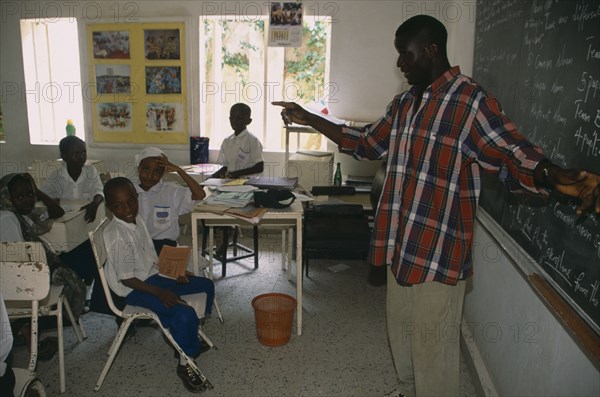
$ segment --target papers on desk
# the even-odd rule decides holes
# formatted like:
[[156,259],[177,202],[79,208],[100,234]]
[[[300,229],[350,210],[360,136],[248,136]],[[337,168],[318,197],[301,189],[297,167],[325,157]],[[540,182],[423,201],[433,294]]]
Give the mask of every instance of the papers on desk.
[[247,180],[243,178],[232,179],[224,178],[210,178],[200,183],[202,184],[200,185],[212,187],[211,186],[215,187],[228,186],[240,186],[245,184]]
[[369,193],[371,189],[374,178],[372,176],[368,177],[362,176],[354,176],[348,175],[345,184],[347,186],[353,186],[356,192]]
[[298,177],[278,177],[258,176],[254,176],[247,179],[242,178],[232,179],[228,179],[210,178],[201,183],[201,185],[211,187],[236,186],[253,186],[260,189],[286,189],[291,190],[297,187],[298,183]]
[[251,191],[258,190],[258,188],[254,186],[246,185],[236,185],[232,186],[226,185],[228,186],[221,186],[215,187],[215,190],[219,192],[247,192]]
[[305,194],[298,193],[296,192],[292,192],[298,201],[304,202],[313,201],[314,199],[314,198]]
[[230,208],[223,213],[234,217],[240,219],[245,220],[249,222],[254,224],[258,224],[264,215],[264,214],[268,212],[268,208],[257,207],[251,206],[246,206],[244,207]]
[[243,207],[251,203],[254,199],[254,194],[251,190],[247,192],[217,192],[211,195],[207,198],[204,201],[206,205],[227,205],[231,207]]
[[208,212],[221,215],[226,215],[249,222],[253,224],[258,224],[264,216],[269,210],[268,208],[255,207],[254,205],[248,205],[241,207],[232,207],[228,205],[207,205],[208,203],[198,204],[195,208],[196,211]]
[[218,164],[210,163],[202,163],[204,164],[199,164],[187,165],[180,167],[185,171],[189,173],[195,173],[207,175],[211,175],[218,171],[222,166]]

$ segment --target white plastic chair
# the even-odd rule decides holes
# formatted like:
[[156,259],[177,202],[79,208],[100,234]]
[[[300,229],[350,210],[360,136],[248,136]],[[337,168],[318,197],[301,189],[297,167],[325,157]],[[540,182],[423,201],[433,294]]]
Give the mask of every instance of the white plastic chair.
[[[50,272],[46,263],[39,261],[32,261],[28,262],[16,261],[11,262],[2,260],[0,264],[0,285],[4,299],[9,303],[14,302],[28,305],[31,316],[31,347],[29,363],[27,368],[13,368],[15,379],[14,393],[18,396],[24,396],[28,391],[35,389],[40,396],[46,396],[44,386],[36,376],[35,369],[37,361],[38,323],[39,302],[48,295],[50,287]],[[7,247],[3,242],[2,246],[3,252]]]
[[[115,305],[113,301],[110,288],[107,281],[104,269],[107,259],[107,253],[103,233],[106,226],[110,220],[108,218],[103,220],[95,230],[88,233],[98,268],[101,282],[108,303],[113,313],[123,319],[116,336],[112,343],[108,353],[108,359],[93,390],[97,391],[100,389],[107,374],[125,337],[127,330],[134,320],[139,319],[152,319],[159,326],[163,333],[170,343],[177,351],[180,356],[185,358],[187,364],[192,367],[201,379],[204,385],[203,390],[208,390],[214,387],[202,373],[193,359],[186,355],[176,342],[167,328],[163,327],[157,315],[152,311],[146,308],[128,305],[122,310],[118,309]],[[203,318],[206,300],[206,293],[201,293],[183,296],[181,298],[187,301],[196,311],[199,318]],[[215,348],[214,344],[205,335],[199,327],[198,334],[211,348]]]
[[[63,293],[63,286],[51,285],[48,278],[46,288],[50,289],[40,301],[35,314],[41,316],[55,316],[57,320],[57,330],[59,365],[59,371],[60,393],[64,393],[66,389],[64,358],[63,323],[63,313],[62,308],[64,306],[78,341],[81,342],[87,337],[84,329],[80,323],[75,320],[68,301]],[[46,255],[42,243],[36,242],[2,242],[0,246],[0,260],[2,264],[7,263],[19,263],[25,268],[29,266],[33,263],[43,263],[48,270]],[[23,304],[18,302],[10,302],[10,299],[5,296],[8,315],[10,319],[27,318],[32,318],[34,314],[32,306]],[[35,348],[35,358],[37,361],[37,327],[36,329],[36,342],[32,342],[32,355]]]

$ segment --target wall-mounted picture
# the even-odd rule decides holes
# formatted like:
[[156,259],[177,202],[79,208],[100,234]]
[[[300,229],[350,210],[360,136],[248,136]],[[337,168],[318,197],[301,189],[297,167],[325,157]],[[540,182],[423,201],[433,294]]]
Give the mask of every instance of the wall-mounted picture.
[[183,121],[184,116],[183,111],[183,105],[180,103],[146,103],[146,128],[148,132],[175,131],[183,131]]
[[102,31],[100,32],[93,32],[92,38],[93,42],[93,48],[94,58],[99,59],[130,59],[130,46],[129,31]]
[[114,65],[96,64],[95,69],[97,89],[97,94],[128,94],[131,92],[130,81],[130,65]]
[[97,103],[96,108],[96,116],[99,123],[99,131],[118,132],[132,132],[132,123],[131,119],[132,115],[132,108],[130,103],[123,103],[116,102],[112,103]]
[[172,29],[170,30],[144,30],[145,56],[146,59],[180,59],[180,33],[178,29]]
[[302,2],[271,2],[270,23],[272,25],[302,25]]
[[150,67],[146,66],[146,94],[181,94],[181,67],[167,67],[163,66],[155,67]]

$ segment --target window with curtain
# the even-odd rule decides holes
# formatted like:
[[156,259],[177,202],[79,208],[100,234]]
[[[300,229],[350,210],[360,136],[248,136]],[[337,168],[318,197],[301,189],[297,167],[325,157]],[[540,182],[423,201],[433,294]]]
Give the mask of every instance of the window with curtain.
[[[308,106],[317,111],[325,109],[329,89],[327,78],[329,55],[330,21],[304,18],[302,47],[296,48],[267,47],[267,19],[259,17],[248,21],[221,16],[217,17],[202,17],[200,24],[200,135],[210,137],[210,147],[218,150],[223,139],[233,133],[229,123],[229,109],[234,103],[241,102],[248,104],[252,110],[252,122],[247,129],[260,139],[265,150],[283,150],[285,143],[285,134],[280,115],[281,108],[270,105],[273,100],[294,101]],[[294,138],[291,143],[291,150],[301,149],[326,150],[326,139],[319,134],[301,135],[298,147]]]

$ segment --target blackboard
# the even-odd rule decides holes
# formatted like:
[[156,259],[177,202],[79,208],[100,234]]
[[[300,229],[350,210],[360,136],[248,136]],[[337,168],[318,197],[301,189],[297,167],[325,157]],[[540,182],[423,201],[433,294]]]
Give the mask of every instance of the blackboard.
[[[499,99],[505,113],[529,140],[540,147],[553,162],[565,168],[584,168],[600,173],[600,0],[478,0],[477,7],[473,78]],[[496,177],[484,177],[480,204],[509,235],[533,258],[541,273],[597,332],[600,328],[600,217],[592,214],[577,217],[574,203],[553,194],[547,201],[510,193]]]

